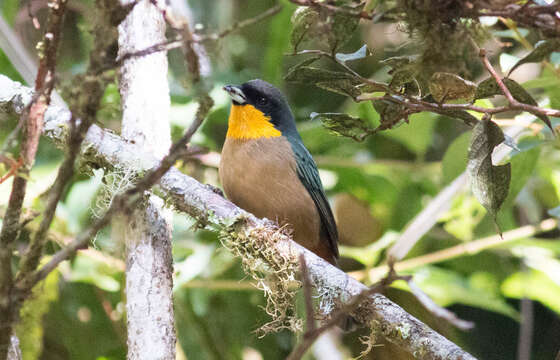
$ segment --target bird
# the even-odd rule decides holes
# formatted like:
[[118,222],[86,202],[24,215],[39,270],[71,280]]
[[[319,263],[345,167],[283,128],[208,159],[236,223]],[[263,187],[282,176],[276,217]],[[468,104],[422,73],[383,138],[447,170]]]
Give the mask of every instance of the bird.
[[338,233],[334,217],[323,187],[316,164],[303,142],[297,130],[294,117],[286,98],[279,89],[262,79],[254,79],[239,85],[227,85],[223,87],[232,100],[226,137],[222,150],[219,168],[219,178],[227,198],[241,208],[259,217],[276,221],[281,226],[288,226],[292,231],[293,240],[335,266],[339,255],[338,248]]

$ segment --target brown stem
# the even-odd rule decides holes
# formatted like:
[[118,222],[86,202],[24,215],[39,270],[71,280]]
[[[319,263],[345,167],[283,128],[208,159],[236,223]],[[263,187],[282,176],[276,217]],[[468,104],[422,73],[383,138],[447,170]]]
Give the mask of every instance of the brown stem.
[[14,180],[7,208],[0,233],[0,349],[0,359],[6,359],[12,331],[12,326],[18,315],[19,307],[12,294],[13,290],[12,258],[13,244],[20,228],[19,223],[29,175],[34,161],[43,127],[43,120],[46,109],[50,102],[50,98],[54,85],[54,75],[56,64],[56,54],[60,40],[60,36],[66,5],[66,0],[55,0],[51,2],[48,25],[45,35],[41,44],[44,50],[40,55],[41,59],[35,83],[36,94],[31,103],[22,114],[24,127],[21,155],[23,166]]
[[309,272],[303,254],[300,254],[299,260],[300,262],[301,274],[303,285],[304,298],[306,309],[306,334],[315,331],[316,328],[315,323],[315,315],[313,307],[312,290],[312,286],[311,281],[309,276]]
[[52,271],[57,267],[59,263],[73,256],[77,250],[85,248],[91,239],[108,223],[115,212],[133,208],[137,202],[141,200],[141,195],[155,185],[159,180],[173,165],[183,154],[185,148],[196,131],[200,126],[213,105],[212,99],[208,97],[201,101],[195,119],[183,137],[172,146],[168,155],[163,158],[159,166],[151,171],[132,188],[124,193],[116,196],[111,206],[101,218],[96,221],[85,231],[79,235],[66,247],[54,254],[50,261],[32,275],[28,281],[31,286],[42,280]]
[[[109,22],[113,14],[123,11],[128,13],[126,9],[111,3],[108,7],[100,6],[96,18],[97,24],[95,28],[94,47],[90,54],[90,61],[86,74],[77,76],[80,85],[78,95],[71,99],[71,108],[73,116],[70,121],[70,135],[68,139],[68,149],[67,154],[58,172],[57,177],[48,192],[47,201],[41,222],[22,258],[20,268],[16,278],[16,286],[19,292],[18,296],[21,300],[28,295],[34,284],[31,280],[31,274],[37,269],[47,238],[47,233],[54,218],[56,209],[65,188],[74,175],[74,165],[81,146],[90,127],[94,122],[107,84],[112,81],[112,77],[94,75],[110,55],[109,49],[116,40],[116,32]],[[76,116],[80,117],[80,122],[76,121]]]
[[487,56],[487,53],[485,49],[479,49],[479,56],[482,61],[484,66],[491,75],[496,81],[502,92],[508,101],[510,106],[514,106],[518,103],[513,97],[509,90],[495,70],[491,64]]

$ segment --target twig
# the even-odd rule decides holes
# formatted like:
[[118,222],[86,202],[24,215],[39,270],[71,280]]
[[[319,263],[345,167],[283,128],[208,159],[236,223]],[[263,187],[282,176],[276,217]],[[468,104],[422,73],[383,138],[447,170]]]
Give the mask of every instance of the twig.
[[435,316],[439,318],[443,319],[458,328],[462,330],[469,330],[474,328],[474,323],[469,321],[463,320],[459,318],[452,312],[447,309],[442,307],[438,305],[426,294],[410,279],[407,282],[411,292],[415,297],[424,307],[427,310]]
[[492,108],[486,108],[470,104],[437,104],[428,102],[411,97],[400,95],[401,98],[394,96],[384,95],[386,96],[359,96],[357,99],[358,102],[365,101],[384,100],[399,104],[404,105],[417,112],[428,111],[445,115],[449,115],[448,111],[453,110],[468,110],[491,115],[510,111],[521,110],[536,114],[554,117],[560,117],[560,110],[536,107],[531,105],[520,103],[515,100],[515,103],[508,106],[503,106]]
[[211,34],[205,35],[200,35],[198,41],[202,42],[207,41],[215,41],[225,37],[232,33],[241,29],[252,25],[266,19],[279,13],[282,9],[282,5],[275,5],[258,15],[252,18],[246,19],[234,24],[230,27],[218,33]]
[[[522,35],[517,26],[517,23],[509,19],[506,19],[501,17],[500,20],[506,27],[514,32],[517,37],[517,39],[527,50],[532,51],[534,50],[534,46]],[[547,60],[543,60],[542,63],[552,72],[558,77],[560,77],[560,70],[558,69],[552,64]],[[513,68],[508,71],[507,77],[510,76]],[[528,1],[522,6],[526,6],[532,2]]]
[[371,20],[375,17],[373,13],[369,13],[365,11],[358,11],[333,5],[326,1],[304,0],[289,0],[293,3],[297,5],[324,9],[332,13],[339,13],[354,17]]
[[387,84],[375,81],[368,78],[362,76],[347,65],[343,61],[339,61],[334,54],[329,53],[325,51],[316,49],[311,49],[309,50],[303,50],[298,52],[285,54],[288,56],[293,56],[313,54],[328,58],[332,61],[340,66],[361,81],[374,86],[387,92],[393,94],[397,95],[401,95],[400,93],[390,88]]
[[252,281],[219,280],[211,280],[207,279],[205,280],[192,280],[185,283],[181,285],[182,288],[193,289],[201,289],[221,291],[259,291],[258,284]]
[[531,352],[533,332],[534,320],[534,305],[532,300],[526,297],[523,297],[520,302],[521,302],[521,320],[519,332],[518,345],[517,349],[518,353],[517,356],[517,360],[529,360],[531,357]]
[[213,104],[212,98],[206,98],[201,102],[193,123],[182,138],[173,145],[168,155],[163,158],[159,166],[155,169],[151,171],[143,178],[135,186],[124,193],[116,196],[113,201],[112,204],[103,216],[92,224],[89,228],[76,237],[67,247],[59,251],[52,256],[51,260],[31,276],[29,283],[31,286],[44,279],[52,271],[57,267],[59,263],[73,256],[76,251],[87,246],[87,244],[95,235],[102,228],[108,223],[115,212],[133,208],[141,199],[141,195],[147,190],[157,183],[161,177],[165,174],[182,155],[183,150],[190,140],[208,113]]
[[56,55],[60,39],[63,18],[66,7],[66,0],[55,0],[50,3],[49,22],[42,42],[43,50],[40,56],[41,60],[35,83],[36,92],[30,105],[26,107],[22,115],[24,127],[23,137],[20,157],[23,164],[19,174],[15,178],[12,185],[12,189],[0,233],[0,300],[0,341],[0,359],[5,359],[10,342],[13,322],[18,315],[19,307],[12,297],[13,286],[12,261],[12,247],[20,228],[20,218],[27,185],[27,180],[36,155],[40,136],[43,128],[44,114],[50,102],[50,98],[54,87],[54,75],[56,64]]
[[160,10],[166,21],[175,31],[179,32],[182,43],[182,47],[188,67],[189,71],[193,77],[193,82],[195,83],[199,82],[201,78],[200,67],[200,49],[195,48],[196,44],[188,21],[185,17],[180,17],[172,11],[172,9],[161,1],[153,0],[149,0],[153,5]]
[[[455,246],[428,254],[394,263],[395,270],[400,272],[420,267],[426,265],[449,260],[462,256],[473,255],[485,250],[512,242],[523,238],[530,237],[542,232],[549,231],[558,227],[558,220],[552,219],[547,219],[536,225],[528,225],[509,231],[503,233],[503,240],[499,235],[495,235]],[[356,271],[349,274],[358,279],[363,279],[367,275],[372,279],[376,279],[382,276],[389,270],[388,265],[384,265],[373,268],[368,271]]]
[[558,25],[558,18],[555,14],[560,10],[560,6],[557,2],[547,5],[533,5],[532,1],[528,1],[523,5],[519,5],[511,4],[504,8],[490,7],[493,2],[489,1],[489,8],[477,8],[464,14],[463,17],[477,18],[483,16],[493,16],[510,19],[522,25],[535,28],[543,32],[549,36],[558,36],[560,32]]
[[495,70],[491,64],[487,56],[487,53],[485,49],[479,49],[479,56],[484,66],[491,75],[496,81],[502,92],[512,107],[516,102],[509,90]]
[[315,315],[313,306],[312,291],[312,286],[304,256],[300,253],[299,262],[300,260],[301,275],[303,284],[303,288],[304,298],[306,310],[306,332],[304,335],[311,332],[315,331],[316,328],[315,323]]
[[496,81],[500,89],[506,98],[509,104],[509,108],[512,110],[520,110],[525,111],[531,113],[535,115],[543,115],[556,117],[560,116],[560,110],[549,109],[545,109],[535,106],[519,102],[513,96],[509,90],[495,70],[491,64],[487,56],[487,53],[485,49],[479,49],[479,56],[483,64],[486,69]]
[[56,209],[65,188],[74,175],[74,164],[79,154],[79,150],[90,126],[94,123],[106,86],[113,79],[105,76],[94,77],[98,67],[104,63],[111,52],[107,49],[116,41],[116,33],[111,26],[107,23],[113,12],[123,9],[114,4],[115,8],[99,10],[96,20],[105,26],[96,26],[94,41],[94,47],[90,54],[90,61],[85,76],[76,76],[81,84],[80,89],[86,96],[77,96],[71,100],[71,112],[81,118],[78,124],[74,115],[70,120],[70,135],[68,141],[68,149],[64,160],[58,171],[57,176],[47,195],[47,200],[42,220],[37,230],[33,235],[31,241],[22,257],[19,271],[16,277],[16,286],[20,293],[20,297],[31,291],[33,283],[26,283],[30,275],[38,266],[47,238],[47,233],[54,218]]
[[21,289],[31,290],[31,288],[22,283],[23,278],[37,267],[46,241],[46,235],[54,217],[55,211],[64,189],[66,185],[70,180],[73,174],[73,166],[81,144],[89,127],[88,123],[84,121],[77,128],[75,118],[72,118],[70,122],[71,126],[71,134],[70,138],[69,151],[63,163],[59,169],[56,179],[48,193],[47,202],[39,228],[34,234],[26,251],[22,257],[19,271],[16,277],[16,286]]
[[394,271],[390,271],[385,278],[381,279],[380,282],[358,294],[340,308],[331,314],[330,319],[321,326],[310,331],[306,331],[303,337],[303,341],[299,343],[285,360],[298,360],[302,358],[319,336],[332,327],[338,325],[357,308],[373,294],[383,291],[388,286],[397,280],[408,280],[410,276],[398,276]]
[[22,127],[23,123],[23,119],[21,116],[16,126],[10,133],[6,138],[0,150],[0,155],[1,155],[5,154],[8,150],[9,148],[14,146],[18,135]]
[[184,46],[184,43],[199,43],[209,41],[215,41],[223,38],[233,32],[237,31],[254,24],[274,15],[280,11],[282,7],[277,5],[252,18],[244,20],[219,33],[202,35],[192,34],[192,38],[186,39],[181,36],[177,36],[176,39],[152,45],[142,50],[137,51],[125,54],[118,59],[115,65],[108,68],[103,69],[103,71],[116,67],[121,66],[124,61],[134,57],[145,56],[156,52],[167,51]]
[[[312,54],[329,58],[359,80],[365,83],[373,86],[381,91],[387,92],[382,96],[376,96],[360,95],[354,100],[358,102],[367,101],[388,101],[406,107],[408,115],[415,113],[426,111],[448,116],[454,116],[450,112],[459,110],[466,111],[467,110],[490,115],[511,111],[519,110],[528,112],[535,115],[540,115],[556,117],[560,117],[560,110],[544,108],[518,102],[511,94],[491,65],[483,48],[479,52],[485,66],[497,81],[502,91],[508,100],[508,106],[503,106],[492,108],[486,108],[475,105],[471,103],[459,104],[433,103],[422,100],[417,97],[404,94],[392,88],[386,84],[372,80],[362,76],[343,62],[338,60],[334,55],[324,51],[312,49],[314,50],[305,50],[285,55],[294,56]],[[360,137],[360,140],[377,133],[390,127],[390,124],[381,124],[378,128],[365,131]],[[467,120],[462,120],[469,126],[473,126],[476,124]],[[479,47],[473,42],[477,49]]]
[[[0,178],[0,184],[1,184],[5,181],[12,176],[16,174],[23,164],[23,159],[20,157],[17,162],[7,157],[0,155],[0,157],[4,157],[2,159],[4,163],[9,163],[10,169],[9,171]],[[9,159],[9,162],[4,160]]]
[[387,256],[390,261],[398,261],[404,258],[413,247],[435,224],[441,215],[451,207],[451,199],[467,184],[467,175],[464,173],[457,177],[431,200],[428,205],[423,208],[421,212],[417,214],[405,228],[394,245],[388,251]]

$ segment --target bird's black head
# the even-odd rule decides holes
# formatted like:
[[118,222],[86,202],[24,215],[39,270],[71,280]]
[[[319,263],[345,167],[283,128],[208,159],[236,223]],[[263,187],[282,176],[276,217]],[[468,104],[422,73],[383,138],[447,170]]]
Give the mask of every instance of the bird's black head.
[[255,79],[238,86],[236,85],[228,85],[223,88],[227,91],[232,98],[233,105],[237,106],[250,105],[254,107],[270,118],[275,127],[282,131],[295,129],[295,125],[292,113],[285,97],[278,89],[271,84],[265,81],[259,79]]

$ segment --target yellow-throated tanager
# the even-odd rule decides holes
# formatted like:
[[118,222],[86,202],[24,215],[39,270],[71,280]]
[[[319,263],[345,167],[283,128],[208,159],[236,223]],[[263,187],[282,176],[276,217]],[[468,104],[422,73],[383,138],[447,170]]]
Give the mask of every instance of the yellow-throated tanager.
[[325,195],[316,165],[309,152],[304,145],[296,127],[294,117],[285,97],[275,86],[257,78],[240,85],[229,85],[224,87],[231,97],[232,101],[226,138],[222,151],[219,174],[226,196],[235,204],[259,217],[265,217],[292,228],[294,240],[334,265],[338,257],[338,234],[332,211]]

